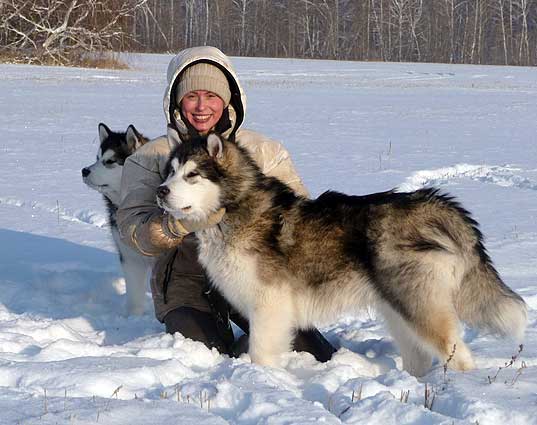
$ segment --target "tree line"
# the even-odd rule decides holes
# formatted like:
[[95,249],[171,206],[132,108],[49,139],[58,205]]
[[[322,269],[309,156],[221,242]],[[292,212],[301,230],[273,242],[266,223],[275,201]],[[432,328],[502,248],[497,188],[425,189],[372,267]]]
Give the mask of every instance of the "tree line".
[[[60,49],[93,47],[154,52],[174,52],[186,47],[201,45],[215,45],[229,55],[246,56],[316,58],[330,59],[526,65],[537,65],[537,0],[106,0],[0,0],[0,41],[2,46],[47,50],[57,44]],[[78,29],[77,36],[63,37],[72,28]],[[55,22],[43,26],[43,19],[51,21]]]

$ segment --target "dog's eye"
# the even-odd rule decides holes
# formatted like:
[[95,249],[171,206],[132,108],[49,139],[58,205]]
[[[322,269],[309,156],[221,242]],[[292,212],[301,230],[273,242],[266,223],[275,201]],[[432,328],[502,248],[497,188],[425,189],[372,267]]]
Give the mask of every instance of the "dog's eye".
[[200,175],[199,174],[199,173],[195,171],[192,171],[188,173],[186,177],[189,178],[193,178]]
[[104,164],[107,165],[111,165],[117,162],[114,160],[109,159],[109,160],[104,161]]

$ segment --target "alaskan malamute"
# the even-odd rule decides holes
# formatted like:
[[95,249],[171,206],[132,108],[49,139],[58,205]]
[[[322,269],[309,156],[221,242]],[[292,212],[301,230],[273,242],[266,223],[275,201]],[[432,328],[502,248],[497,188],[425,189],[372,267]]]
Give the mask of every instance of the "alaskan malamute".
[[112,235],[118,250],[126,282],[127,300],[127,315],[141,315],[144,311],[146,284],[152,262],[150,258],[142,255],[121,241],[116,222],[116,215],[119,202],[121,180],[124,161],[137,149],[150,140],[139,133],[133,125],[129,125],[126,132],[113,132],[106,125],[101,123],[98,127],[100,144],[95,163],[82,169],[83,180],[86,185],[102,194],[107,206]]
[[218,226],[197,233],[200,260],[214,283],[231,304],[250,321],[250,355],[253,362],[265,365],[275,365],[279,354],[289,349],[294,330],[308,328],[366,306],[374,306],[382,313],[401,353],[404,369],[418,377],[429,371],[434,355],[455,370],[467,370],[474,367],[472,355],[460,336],[460,321],[501,334],[522,338],[526,323],[526,305],[522,299],[502,282],[483,246],[481,234],[470,214],[449,196],[434,189],[424,189],[409,193],[391,191],[363,196],[351,196],[329,191],[312,200],[298,196],[287,186],[275,178],[265,176],[243,148],[216,135],[181,143],[176,132],[170,128],[168,137],[173,148],[169,163],[169,176],[157,192],[159,205],[178,218],[203,219],[223,206],[228,211]]

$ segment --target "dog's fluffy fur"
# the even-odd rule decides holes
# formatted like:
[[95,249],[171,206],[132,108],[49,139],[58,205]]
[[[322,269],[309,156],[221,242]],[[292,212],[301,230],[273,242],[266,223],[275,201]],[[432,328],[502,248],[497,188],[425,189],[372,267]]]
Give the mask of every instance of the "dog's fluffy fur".
[[434,189],[424,189],[409,193],[391,191],[363,196],[349,196],[334,192],[327,192],[313,200],[300,197],[279,180],[263,175],[246,150],[213,134],[207,138],[181,143],[175,131],[169,129],[168,139],[175,147],[170,157],[168,178],[163,184],[170,189],[170,194],[160,201],[161,206],[177,217],[202,220],[222,206],[228,212],[218,226],[198,232],[200,260],[218,289],[250,322],[250,354],[252,361],[265,365],[275,365],[279,354],[289,349],[294,330],[333,320],[342,314],[373,305],[382,313],[402,355],[404,369],[417,377],[429,371],[434,354],[458,371],[474,368],[472,355],[460,336],[460,321],[504,335],[522,337],[526,323],[526,305],[522,299],[502,282],[483,246],[481,234],[470,214],[449,196]]
[[118,251],[126,282],[127,300],[127,315],[142,315],[144,311],[147,276],[151,267],[151,260],[125,244],[120,238],[116,222],[116,215],[119,202],[121,180],[124,162],[128,157],[149,140],[137,131],[133,125],[129,125],[126,132],[113,132],[106,125],[101,123],[98,128],[100,143],[96,159],[94,163],[82,169],[83,180],[86,185],[102,194],[107,206],[112,235]]

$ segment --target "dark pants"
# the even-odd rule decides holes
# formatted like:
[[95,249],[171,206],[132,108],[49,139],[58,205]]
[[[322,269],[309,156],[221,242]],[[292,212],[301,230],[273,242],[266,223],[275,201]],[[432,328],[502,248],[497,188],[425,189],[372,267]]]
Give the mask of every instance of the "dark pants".
[[[237,356],[247,351],[247,338],[241,338],[235,343],[229,322],[209,312],[205,312],[189,307],[180,307],[167,314],[163,319],[166,326],[166,332],[171,333],[179,332],[185,337],[202,342],[209,348],[216,348],[219,352],[233,356]],[[311,330],[299,330],[295,338],[293,348],[297,351],[303,351],[311,353],[318,361],[324,362],[328,361],[336,350],[322,335],[317,329]],[[248,334],[248,321],[238,314],[234,314],[229,317]]]

